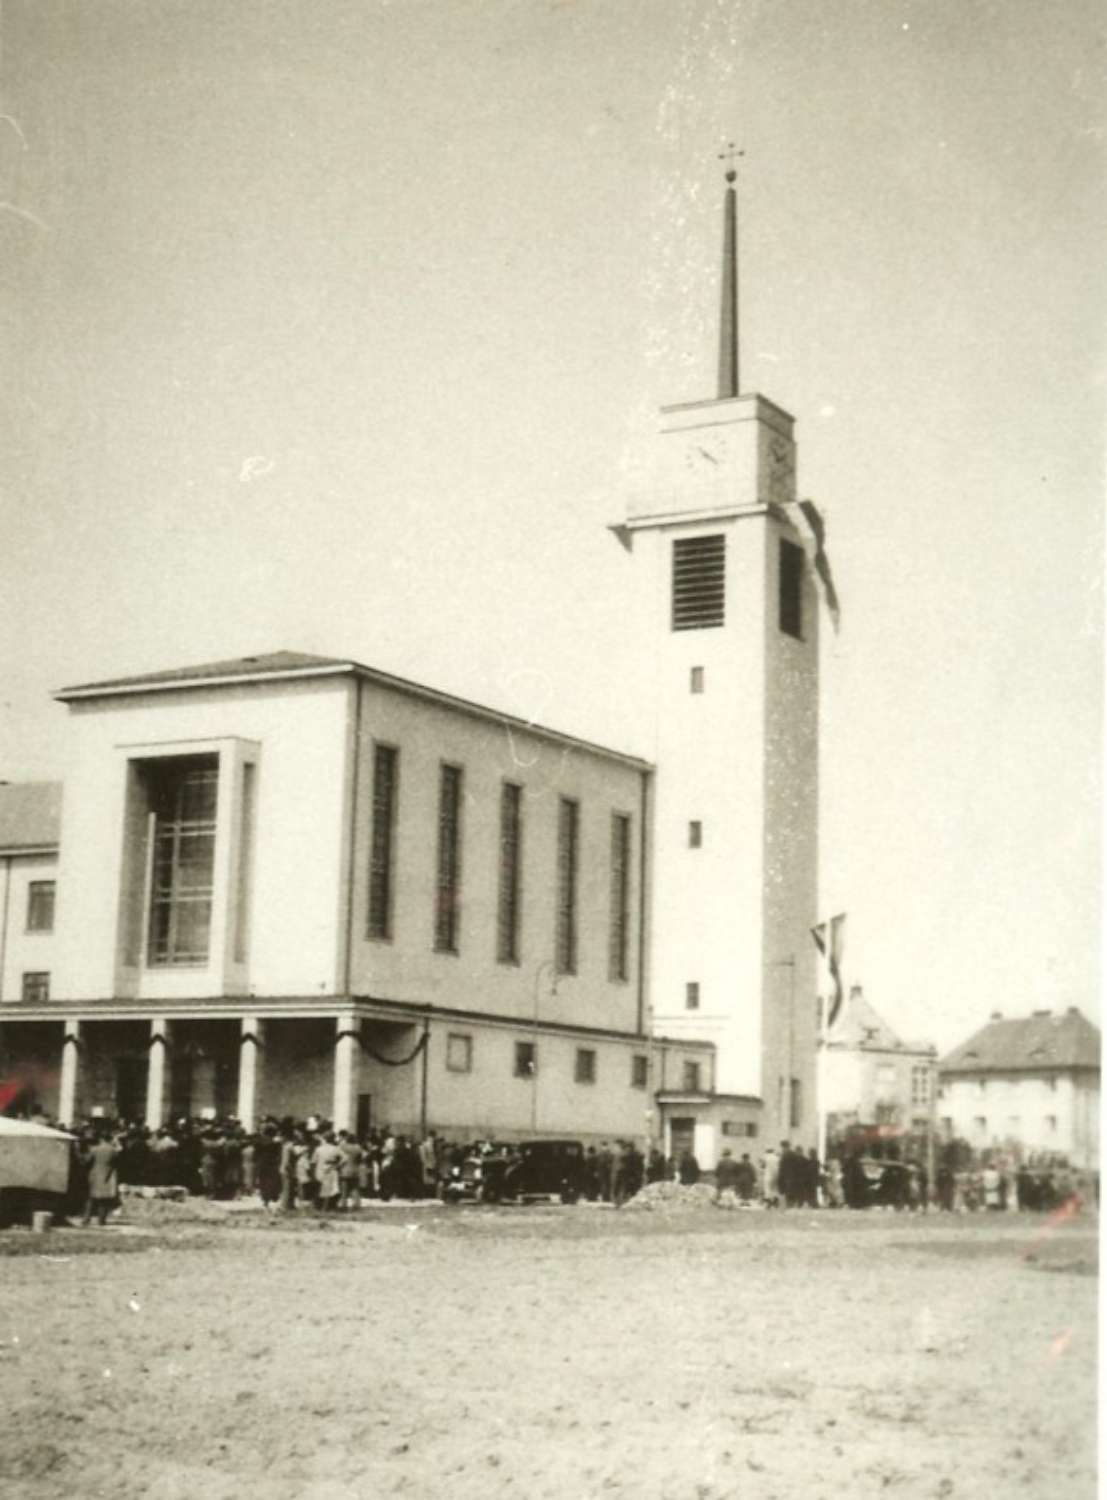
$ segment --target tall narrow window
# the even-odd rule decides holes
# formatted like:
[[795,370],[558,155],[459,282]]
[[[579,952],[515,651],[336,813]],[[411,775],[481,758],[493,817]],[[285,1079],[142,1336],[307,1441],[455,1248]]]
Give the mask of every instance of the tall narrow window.
[[702,822],[698,820],[689,821],[688,828],[688,847],[697,849],[702,847],[703,837],[703,833]]
[[611,824],[611,888],[609,966],[609,979],[624,982],[629,976],[629,915],[631,836],[631,821],[629,816],[613,813]]
[[522,801],[522,787],[512,783],[504,783],[501,789],[497,939],[497,957],[500,962],[516,964],[519,960],[519,936],[521,905]]
[[373,758],[372,817],[368,904],[368,936],[377,939],[391,939],[393,930],[394,853],[397,789],[398,751],[390,745],[375,744]]
[[208,960],[214,881],[214,859],[218,778],[218,762],[215,756],[201,759],[171,760],[154,767],[151,778],[151,813],[153,824],[153,849],[147,961],[153,966],[204,964]]
[[802,1123],[802,1088],[800,1079],[793,1077],[790,1082],[789,1126],[793,1129],[800,1127]]
[[574,974],[577,967],[577,918],[579,831],[579,804],[573,800],[561,797],[559,804],[557,863],[557,889],[555,959],[556,969],[559,974]]
[[30,881],[28,888],[28,901],[26,931],[31,932],[49,932],[53,930],[55,905],[55,881]]
[[701,1067],[698,1062],[685,1060],[683,1064],[682,1078],[683,1090],[687,1092],[699,1092],[701,1088]]
[[459,947],[461,855],[460,838],[462,771],[460,767],[444,764],[441,768],[438,821],[437,867],[434,946],[437,951],[457,953]]
[[779,550],[779,627],[781,632],[802,640],[802,589],[804,553],[800,546],[782,539]]
[[693,694],[703,694],[705,689],[705,683],[704,670],[703,666],[693,666],[690,670],[690,692]]
[[685,1004],[685,1008],[689,1010],[694,1010],[699,1008],[700,1002],[700,985],[698,981],[690,981],[686,983]]
[[242,789],[240,813],[240,841],[236,887],[235,935],[234,957],[236,962],[243,963],[247,960],[249,940],[250,895],[253,865],[255,788],[256,767],[249,762],[242,765]]
[[673,631],[717,627],[725,623],[725,534],[676,539],[673,544],[672,601],[672,627]]

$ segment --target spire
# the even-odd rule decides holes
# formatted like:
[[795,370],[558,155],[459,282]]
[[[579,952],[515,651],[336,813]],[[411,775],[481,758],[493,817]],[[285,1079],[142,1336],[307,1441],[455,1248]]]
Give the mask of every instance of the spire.
[[737,244],[736,171],[734,161],[745,154],[731,142],[726,152],[720,154],[719,159],[729,163],[725,176],[727,184],[724,201],[724,231],[720,323],[718,399],[726,399],[739,395]]

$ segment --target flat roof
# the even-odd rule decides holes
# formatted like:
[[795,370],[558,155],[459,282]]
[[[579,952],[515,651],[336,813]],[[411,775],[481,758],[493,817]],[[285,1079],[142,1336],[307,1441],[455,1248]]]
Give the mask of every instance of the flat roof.
[[352,676],[446,708],[617,761],[639,771],[653,770],[651,763],[639,757],[547,727],[346,658],[335,658],[285,650],[157,671],[62,688],[54,693],[56,700],[67,703],[163,692],[308,680],[325,677]]

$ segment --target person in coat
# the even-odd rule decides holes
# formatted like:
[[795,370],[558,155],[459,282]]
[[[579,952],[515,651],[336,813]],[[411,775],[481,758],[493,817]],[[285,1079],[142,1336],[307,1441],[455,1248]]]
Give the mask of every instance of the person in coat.
[[83,1221],[87,1226],[94,1214],[101,1227],[106,1224],[107,1217],[118,1197],[118,1177],[117,1168],[120,1153],[117,1144],[104,1136],[98,1136],[87,1153],[88,1175],[88,1195]]

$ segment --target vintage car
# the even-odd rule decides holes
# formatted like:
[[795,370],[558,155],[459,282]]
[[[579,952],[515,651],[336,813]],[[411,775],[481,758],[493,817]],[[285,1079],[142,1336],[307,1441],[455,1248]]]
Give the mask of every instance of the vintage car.
[[451,1169],[443,1184],[443,1196],[448,1202],[478,1201],[491,1203],[553,1197],[564,1203],[575,1203],[583,1193],[585,1169],[584,1149],[580,1141],[552,1139],[528,1141],[493,1148],[483,1153],[469,1156]]
[[58,1215],[65,1209],[72,1182],[73,1137],[68,1133],[33,1123],[0,1116],[0,1226],[14,1222],[29,1222],[34,1211],[42,1209]]

